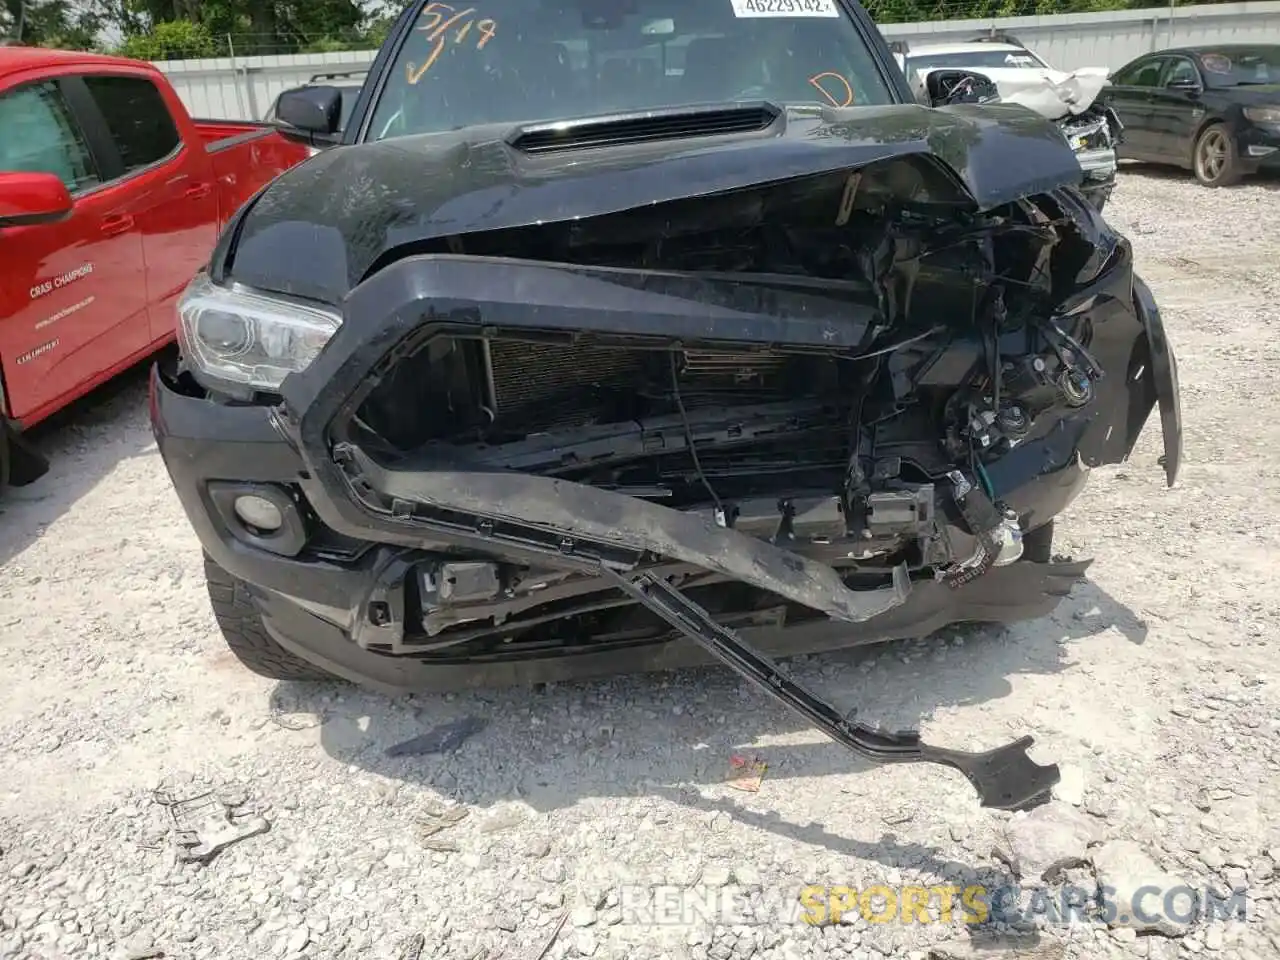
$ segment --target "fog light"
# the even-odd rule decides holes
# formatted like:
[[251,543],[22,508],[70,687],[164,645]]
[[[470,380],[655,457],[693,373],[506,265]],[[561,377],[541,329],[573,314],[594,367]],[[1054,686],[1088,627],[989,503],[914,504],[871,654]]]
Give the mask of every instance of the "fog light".
[[234,500],[234,510],[239,519],[249,526],[267,532],[277,531],[283,526],[284,518],[279,507],[266,498],[254,495],[241,495]]

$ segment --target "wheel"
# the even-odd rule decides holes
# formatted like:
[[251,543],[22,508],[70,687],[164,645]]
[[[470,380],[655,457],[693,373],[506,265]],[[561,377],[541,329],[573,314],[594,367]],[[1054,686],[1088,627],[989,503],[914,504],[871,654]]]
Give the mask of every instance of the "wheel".
[[33,483],[49,471],[49,463],[25,439],[11,424],[0,416],[0,492],[7,487],[20,487]]
[[1233,139],[1224,124],[1216,123],[1206,128],[1200,135],[1195,144],[1193,156],[1193,168],[1198,181],[1205,186],[1216,187],[1231,185],[1239,180],[1241,175],[1239,160]]
[[207,588],[214,613],[227,645],[240,662],[253,673],[274,680],[308,681],[333,680],[338,679],[288,651],[275,642],[265,630],[259,613],[245,583],[231,575],[206,555],[205,570]]
[[1054,520],[1050,521],[1044,525],[1026,533],[1023,537],[1023,553],[1020,560],[1038,563],[1049,563],[1052,558],[1052,549],[1054,530]]

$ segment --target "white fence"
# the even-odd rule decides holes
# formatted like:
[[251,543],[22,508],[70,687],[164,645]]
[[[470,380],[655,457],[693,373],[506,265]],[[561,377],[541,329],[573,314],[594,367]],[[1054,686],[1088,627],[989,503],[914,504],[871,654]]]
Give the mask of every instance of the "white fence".
[[[993,28],[1012,33],[1060,70],[1094,65],[1115,68],[1145,52],[1174,46],[1235,42],[1280,43],[1280,0],[1059,15],[885,25],[881,30],[889,40],[905,40],[912,44],[967,39]],[[166,73],[190,111],[201,118],[259,119],[281,91],[308,81],[315,74],[365,69],[372,63],[374,51],[347,52],[158,62],[157,66]]]

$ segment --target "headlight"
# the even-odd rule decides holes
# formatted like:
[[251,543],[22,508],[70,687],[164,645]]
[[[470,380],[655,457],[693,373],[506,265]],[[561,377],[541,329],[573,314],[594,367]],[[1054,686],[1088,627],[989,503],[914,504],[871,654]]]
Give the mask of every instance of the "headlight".
[[1273,124],[1280,124],[1280,106],[1269,106],[1265,107],[1245,107],[1242,112],[1246,118],[1254,122]]
[[1107,134],[1107,120],[1099,120],[1094,122],[1071,127],[1067,132],[1069,145],[1077,152],[1087,149],[1098,149],[1110,146]]
[[178,339],[184,358],[206,377],[263,391],[276,391],[286,375],[307,368],[342,323],[341,315],[323,309],[257,293],[238,287],[219,287],[203,272],[191,282],[178,303]]

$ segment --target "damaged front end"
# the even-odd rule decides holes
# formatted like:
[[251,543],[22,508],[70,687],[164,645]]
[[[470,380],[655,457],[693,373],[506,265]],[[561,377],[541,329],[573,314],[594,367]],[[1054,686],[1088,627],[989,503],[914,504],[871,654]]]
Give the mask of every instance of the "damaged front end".
[[1104,104],[1094,103],[1079,113],[1060,118],[1057,123],[1075,153],[1084,175],[1080,190],[1095,208],[1101,211],[1114,191],[1118,166],[1118,147],[1123,141],[1124,127],[1115,111]]
[[[1054,123],[1074,153],[1083,175],[1078,187],[1096,210],[1101,211],[1114,191],[1118,166],[1117,146],[1123,141],[1124,127],[1115,111],[1096,99],[1108,82],[1105,70],[1090,68],[1070,74],[1023,69],[969,70],[938,68],[917,72],[916,77],[917,97],[926,102],[934,96],[929,91],[939,91],[941,102],[972,102],[1014,104],[1028,109]],[[989,80],[994,91],[976,102],[973,98],[979,95],[965,79],[977,75]]]
[[[780,672],[743,637],[826,624],[849,643],[928,631],[957,620],[1008,619],[1047,612],[1086,565],[1048,561],[1050,522],[1082,489],[1090,466],[1127,459],[1153,405],[1161,404],[1168,483],[1177,477],[1181,444],[1176,369],[1153,301],[1133,274],[1130,250],[1069,187],[980,205],[962,176],[930,156],[906,155],[592,216],[441,236],[389,249],[342,302],[342,321],[313,362],[284,379],[276,395],[229,407],[246,429],[237,476],[214,464],[200,371],[154,383],[153,420],[166,462],[207,551],[256,591],[266,629],[282,646],[339,674],[401,689],[450,664],[509,664],[530,680],[549,662],[617,658],[684,636],[779,698],[838,741],[879,762],[930,761],[961,769],[989,806],[1016,806],[1050,788],[1057,770],[1030,762],[1025,739],[985,755],[949,751],[853,723]],[[245,492],[271,499],[289,520],[274,532],[238,522],[230,503]],[[199,355],[200,317],[187,310],[184,353]],[[361,571],[350,591],[342,571]]]

